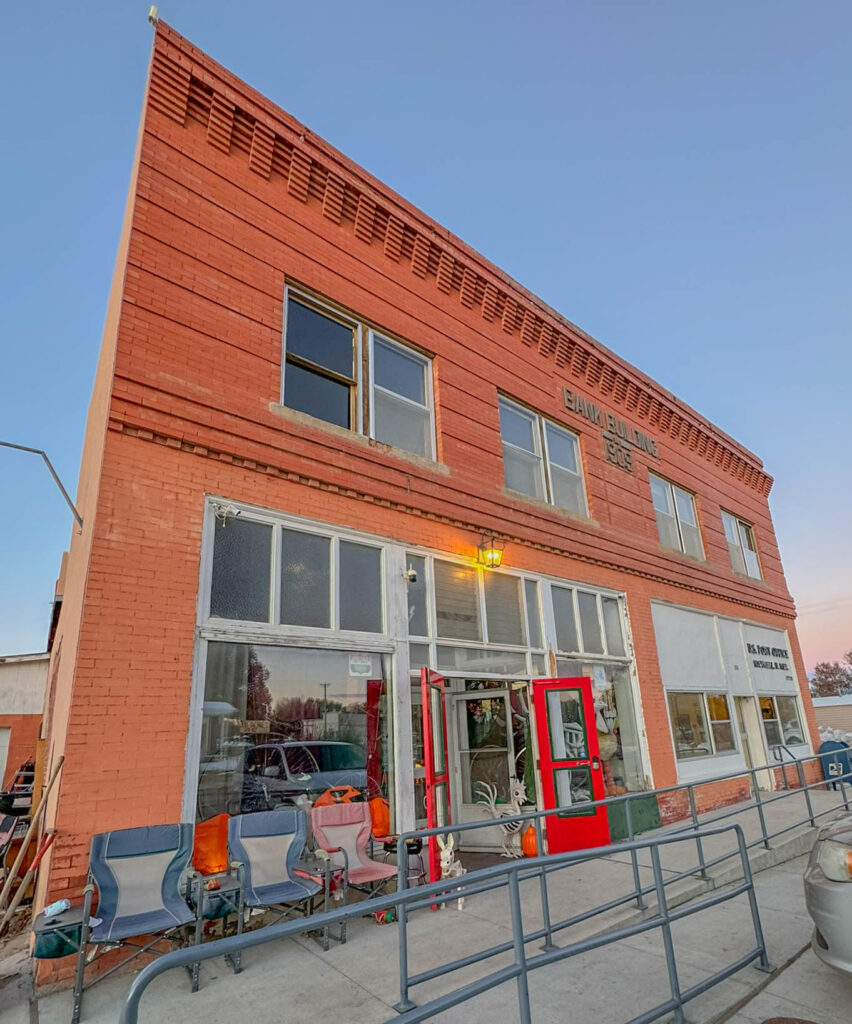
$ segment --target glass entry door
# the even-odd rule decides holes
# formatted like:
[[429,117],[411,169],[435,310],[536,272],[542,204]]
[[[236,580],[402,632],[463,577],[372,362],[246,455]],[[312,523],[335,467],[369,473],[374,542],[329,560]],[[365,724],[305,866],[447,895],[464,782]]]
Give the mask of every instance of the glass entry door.
[[[507,691],[481,690],[454,697],[456,756],[456,808],[459,821],[472,821],[494,816],[491,808],[509,804],[511,797],[510,778],[514,773],[514,755],[512,731],[510,727],[510,705]],[[469,845],[484,846],[499,845],[499,836],[487,834],[493,830],[482,830],[471,835]]]
[[545,819],[548,850],[550,854],[605,845],[609,843],[609,827],[605,808],[587,806],[605,797],[590,678],[540,680],[533,682],[533,700],[538,743],[544,810],[559,809]]

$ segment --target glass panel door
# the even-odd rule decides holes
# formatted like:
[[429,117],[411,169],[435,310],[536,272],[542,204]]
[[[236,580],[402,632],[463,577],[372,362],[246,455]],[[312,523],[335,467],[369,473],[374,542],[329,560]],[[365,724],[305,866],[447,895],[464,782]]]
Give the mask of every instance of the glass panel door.
[[599,753],[590,678],[539,680],[532,683],[536,728],[539,739],[539,758],[544,809],[557,812],[545,818],[548,853],[555,853],[606,845],[609,841],[609,827],[605,808],[592,806],[593,802],[604,799],[603,771]]
[[463,697],[456,700],[456,716],[461,778],[461,802],[466,805],[493,799],[497,804],[508,803],[510,799],[509,779],[510,739],[508,733],[508,696],[504,694],[498,696],[486,695],[487,691],[480,695]]

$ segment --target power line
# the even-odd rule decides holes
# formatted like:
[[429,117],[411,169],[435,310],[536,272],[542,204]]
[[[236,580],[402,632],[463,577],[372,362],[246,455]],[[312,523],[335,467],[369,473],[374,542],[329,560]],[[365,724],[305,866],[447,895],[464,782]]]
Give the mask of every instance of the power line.
[[847,596],[824,602],[803,606],[797,609],[799,615],[807,615],[834,610],[834,609],[852,605],[852,594]]

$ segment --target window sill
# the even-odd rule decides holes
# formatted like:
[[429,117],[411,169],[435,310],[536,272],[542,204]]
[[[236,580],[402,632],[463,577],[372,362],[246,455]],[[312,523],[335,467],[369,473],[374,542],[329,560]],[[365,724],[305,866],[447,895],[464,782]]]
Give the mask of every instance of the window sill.
[[659,550],[667,555],[684,559],[690,563],[709,567],[711,563],[704,557],[700,557],[688,554],[680,549],[676,549],[668,547],[660,543]]
[[745,760],[741,752],[737,751],[728,752],[676,761],[678,783],[687,783],[731,774],[741,769],[746,770]]
[[500,488],[501,494],[507,498],[529,505],[539,510],[558,515],[572,522],[595,526],[600,526],[599,522],[586,515],[578,514],[554,504],[540,499],[534,498],[521,492],[514,491],[504,486]]
[[373,439],[351,430],[299,411],[291,409],[278,403],[270,402],[268,407],[271,413],[292,423],[314,428],[357,445],[395,458],[415,466],[445,475],[450,475],[451,471],[450,467],[434,459],[423,457]]
[[765,587],[771,589],[764,579],[761,577],[755,577],[746,573],[742,573],[732,568],[732,573],[734,577],[740,580]]

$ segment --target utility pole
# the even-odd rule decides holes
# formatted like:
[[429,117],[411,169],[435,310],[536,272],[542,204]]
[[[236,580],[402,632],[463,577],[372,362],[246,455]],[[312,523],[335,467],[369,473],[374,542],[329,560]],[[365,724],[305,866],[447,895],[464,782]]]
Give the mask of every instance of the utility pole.
[[330,684],[324,681],[321,685],[323,692],[323,739],[327,739],[327,689]]

